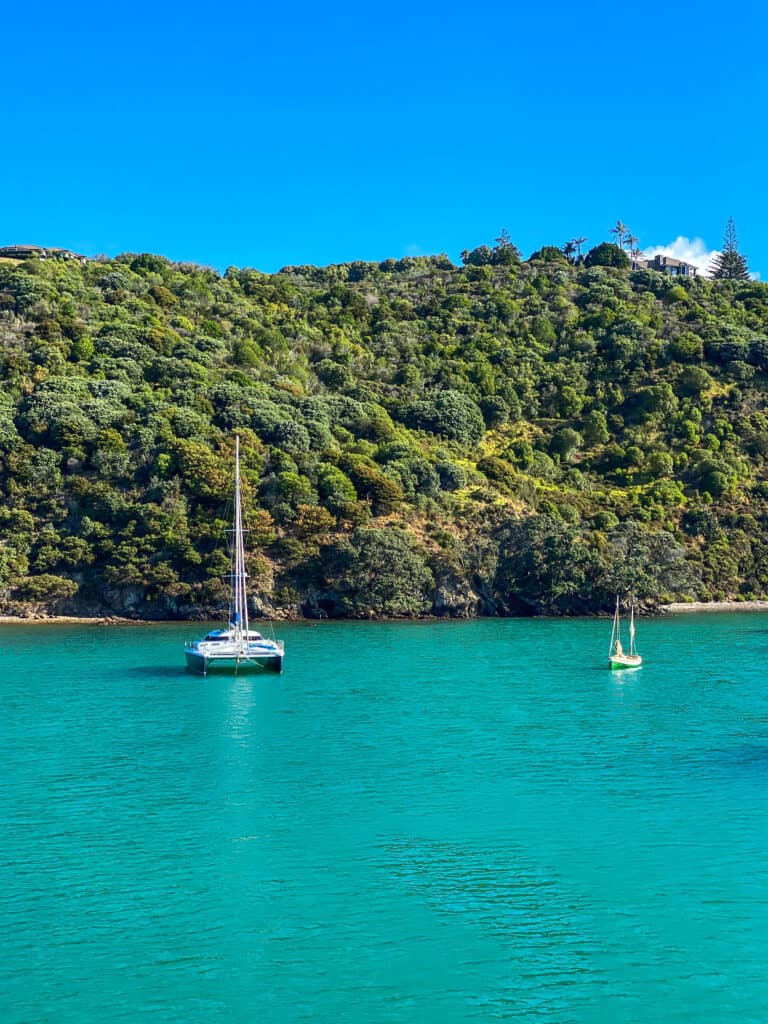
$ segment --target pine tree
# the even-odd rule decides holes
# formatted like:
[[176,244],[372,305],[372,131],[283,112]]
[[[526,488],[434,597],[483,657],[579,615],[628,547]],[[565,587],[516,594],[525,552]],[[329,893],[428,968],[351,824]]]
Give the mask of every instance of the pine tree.
[[735,226],[732,218],[729,218],[724,237],[723,251],[715,256],[710,266],[710,274],[713,279],[725,279],[744,280],[749,278],[749,271],[745,257],[738,252],[738,244]]

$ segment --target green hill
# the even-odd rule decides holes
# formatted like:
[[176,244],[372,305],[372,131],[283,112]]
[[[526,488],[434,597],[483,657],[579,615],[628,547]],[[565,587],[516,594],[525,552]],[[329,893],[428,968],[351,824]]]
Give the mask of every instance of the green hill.
[[578,613],[610,608],[616,591],[632,590],[641,600],[763,598],[768,592],[768,414],[768,286],[753,282],[679,280],[647,270],[569,262],[551,247],[522,263],[507,245],[467,253],[460,268],[443,256],[285,269],[274,276],[232,267],[225,274],[147,254],[92,262],[29,259],[0,269],[0,609],[181,618],[213,615],[225,599],[227,509],[235,432],[242,438],[251,565],[257,608],[268,614],[362,615]]

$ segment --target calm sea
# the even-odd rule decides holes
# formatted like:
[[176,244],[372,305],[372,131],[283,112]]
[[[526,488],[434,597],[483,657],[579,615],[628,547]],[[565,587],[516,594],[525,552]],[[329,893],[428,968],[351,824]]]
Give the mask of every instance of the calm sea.
[[191,627],[0,626],[1,790],[0,1010],[6,1024],[142,1021],[351,1024],[484,1021],[766,1023],[768,1009],[768,614],[724,614],[639,621],[643,669],[621,674],[605,669],[610,621],[510,620],[423,624],[332,624],[280,626],[288,650],[283,675],[194,677],[183,671],[183,641],[200,632]]

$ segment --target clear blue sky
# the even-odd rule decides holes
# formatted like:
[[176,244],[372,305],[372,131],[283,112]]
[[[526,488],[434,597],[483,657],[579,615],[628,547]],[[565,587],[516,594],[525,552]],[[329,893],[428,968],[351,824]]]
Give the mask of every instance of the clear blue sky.
[[768,278],[765,117],[768,83],[764,69],[768,14],[757,0],[729,4],[680,0],[626,4],[616,2],[480,3],[421,2],[293,4],[144,2],[54,4],[8,4],[3,14],[0,72],[3,78],[0,243],[28,242],[69,247],[88,254],[150,251],[224,268],[231,264],[273,271],[288,263],[326,263],[444,252],[456,262],[462,249],[491,242],[505,226],[523,253],[582,234],[596,245],[620,217],[647,248],[681,236],[702,237],[709,248],[719,248],[728,216],[734,216],[741,248],[753,269]]

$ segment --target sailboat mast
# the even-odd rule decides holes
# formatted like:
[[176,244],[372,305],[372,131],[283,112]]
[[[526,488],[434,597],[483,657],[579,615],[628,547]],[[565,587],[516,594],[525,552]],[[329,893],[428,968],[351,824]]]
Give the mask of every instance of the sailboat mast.
[[616,599],[616,603],[610,644],[609,649],[609,655],[614,654],[615,645],[620,636],[620,622],[619,601],[619,597],[617,593]]
[[630,643],[630,655],[636,655],[635,646],[635,636],[634,613],[634,602],[631,600],[630,609],[630,623],[629,627]]
[[235,509],[234,532],[234,560],[233,573],[234,595],[235,637],[236,642],[242,642],[243,638],[247,639],[249,630],[246,585],[247,575],[245,563],[240,485],[240,442],[238,434],[236,438],[235,467],[235,494],[234,503]]

